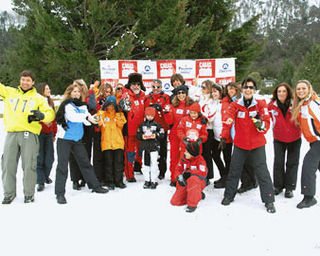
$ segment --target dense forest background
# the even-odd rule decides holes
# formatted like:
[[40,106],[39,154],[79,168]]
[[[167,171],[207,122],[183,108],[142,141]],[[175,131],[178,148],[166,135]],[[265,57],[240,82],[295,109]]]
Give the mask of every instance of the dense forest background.
[[320,90],[320,4],[310,6],[306,0],[183,0],[129,0],[13,0],[15,13],[0,12],[0,82],[9,85],[17,85],[19,71],[27,68],[33,70],[36,74],[38,82],[47,81],[53,89],[54,93],[62,93],[64,89],[73,79],[81,77],[89,82],[99,76],[99,59],[190,59],[232,57],[236,57],[237,81],[249,75],[257,79],[262,92],[269,92],[273,88],[265,85],[285,81],[292,85],[299,79],[309,79],[318,93]]

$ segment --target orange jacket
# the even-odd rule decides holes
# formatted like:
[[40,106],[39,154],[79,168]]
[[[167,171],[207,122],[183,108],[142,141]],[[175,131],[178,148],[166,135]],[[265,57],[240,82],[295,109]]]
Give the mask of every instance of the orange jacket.
[[320,140],[320,99],[315,95],[313,95],[309,100],[305,101],[303,105],[301,107],[300,112],[298,117],[298,121],[303,134],[306,140],[311,143]]
[[126,121],[124,114],[121,112],[117,112],[99,111],[97,115],[99,116],[99,125],[101,128],[101,149],[102,151],[109,150],[124,149],[124,137],[123,139],[122,129]]

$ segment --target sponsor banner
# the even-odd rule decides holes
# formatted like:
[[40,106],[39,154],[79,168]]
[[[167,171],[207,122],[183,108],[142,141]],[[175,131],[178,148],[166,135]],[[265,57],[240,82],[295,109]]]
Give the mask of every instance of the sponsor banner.
[[235,59],[231,58],[227,58],[223,59],[216,59],[215,68],[216,66],[215,77],[220,78],[236,77],[235,76]]
[[195,61],[193,60],[176,60],[176,73],[177,73],[181,74],[184,78],[185,79],[193,79],[195,76]]
[[145,87],[147,92],[151,91],[152,88],[151,87],[153,79],[148,79],[150,80],[143,79],[143,83]]
[[101,60],[100,63],[100,72],[101,78],[116,79],[120,78],[119,77],[118,61],[116,60]]
[[119,63],[119,78],[122,79],[128,78],[128,75],[131,73],[137,72],[138,70],[137,65],[137,61],[133,60],[119,60],[118,65]]
[[157,61],[157,66],[158,78],[160,79],[165,78],[169,78],[174,74],[176,73],[176,60],[161,60]]
[[194,75],[198,78],[211,78],[215,77],[215,60],[213,59],[203,59],[201,60],[197,60],[195,61],[196,65],[196,75]]
[[138,62],[138,71],[141,75],[142,74],[143,79],[149,80],[148,79],[154,80],[153,79],[157,78],[157,65],[156,61],[145,60],[141,60],[139,61]]
[[164,92],[170,95],[173,94],[170,92],[174,89],[173,88],[171,85],[170,79],[161,79],[162,83],[162,87]]
[[114,89],[118,83],[119,80],[117,79],[102,79],[101,82],[101,84],[106,84],[107,83],[111,84]]
[[224,77],[222,78],[216,78],[216,83],[226,86],[225,85],[231,82],[235,82],[235,77]]

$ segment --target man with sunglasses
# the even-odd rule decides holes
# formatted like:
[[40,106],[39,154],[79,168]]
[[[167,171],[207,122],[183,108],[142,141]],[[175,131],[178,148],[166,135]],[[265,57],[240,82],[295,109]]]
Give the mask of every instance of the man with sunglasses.
[[164,109],[166,105],[170,104],[170,98],[167,94],[166,95],[162,89],[162,81],[158,79],[154,79],[152,83],[152,87],[151,85],[152,91],[146,96],[145,103],[145,108],[149,107],[150,106],[155,108],[156,110],[156,114],[154,119],[165,131],[164,139],[160,140],[160,148],[158,164],[160,172],[158,177],[159,179],[163,179],[164,178],[167,167],[167,132],[169,128],[169,125],[165,122],[163,110]]
[[266,142],[265,136],[270,126],[270,118],[265,100],[259,99],[254,95],[257,88],[256,83],[252,78],[247,78],[242,83],[242,97],[229,105],[227,112],[226,121],[224,122],[221,137],[220,147],[224,148],[224,144],[230,133],[231,127],[234,126],[235,133],[234,138],[234,148],[231,160],[230,167],[223,199],[221,203],[226,206],[230,204],[234,199],[236,194],[239,181],[245,162],[249,161],[255,172],[260,186],[260,192],[262,200],[265,205],[267,212],[272,213],[276,212],[274,205],[274,194],[272,182],[266,162],[265,146]]

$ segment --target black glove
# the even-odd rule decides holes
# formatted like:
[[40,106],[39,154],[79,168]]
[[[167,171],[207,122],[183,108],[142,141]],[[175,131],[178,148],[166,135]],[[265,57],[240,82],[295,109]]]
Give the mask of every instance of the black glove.
[[160,104],[156,103],[150,106],[154,107],[157,111],[162,111],[162,108]]
[[218,146],[218,149],[222,151],[226,148],[226,140],[223,138],[221,138]]
[[262,120],[260,118],[254,117],[256,118],[252,118],[252,120],[255,126],[259,131],[263,130],[262,126],[263,124]]
[[99,105],[102,106],[105,102],[105,98],[101,98],[99,101]]
[[185,179],[185,182],[189,177],[190,179],[191,173],[186,171],[187,172],[185,172],[182,174],[184,179]]
[[207,118],[206,117],[202,117],[201,122],[201,124],[205,125],[206,123],[207,125]]
[[31,110],[32,114],[30,115],[28,115],[28,123],[30,123],[34,121],[40,121],[44,119],[44,114],[38,110]]
[[178,181],[179,185],[185,187],[186,185],[186,181],[183,176],[183,174],[180,174],[177,178],[177,183]]

